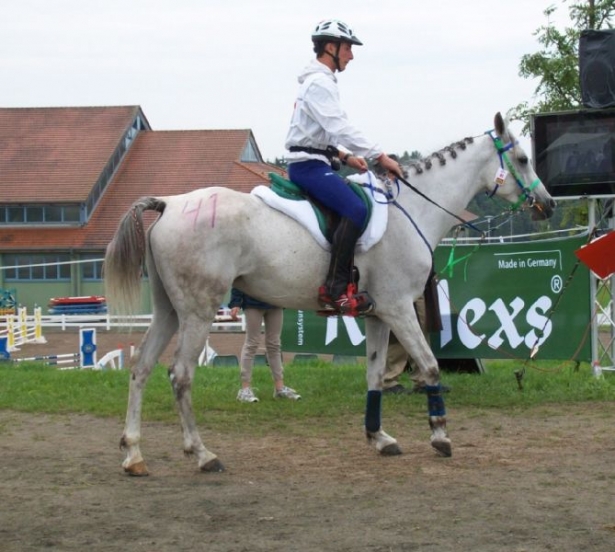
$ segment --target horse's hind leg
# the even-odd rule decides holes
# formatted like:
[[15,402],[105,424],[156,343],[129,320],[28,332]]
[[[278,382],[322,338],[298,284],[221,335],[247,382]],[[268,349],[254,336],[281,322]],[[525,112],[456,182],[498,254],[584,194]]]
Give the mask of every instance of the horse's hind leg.
[[196,454],[198,458],[198,466],[201,471],[214,472],[224,471],[224,467],[215,454],[206,449],[197,430],[191,395],[193,379],[199,355],[205,345],[213,317],[213,313],[211,319],[207,321],[197,316],[191,316],[181,321],[178,340],[178,344],[173,363],[168,372],[182,424],[183,432],[183,448],[185,454]]
[[155,364],[177,330],[178,324],[177,315],[173,310],[162,315],[158,313],[154,317],[152,323],[148,329],[144,338],[131,361],[131,373],[129,385],[129,398],[124,431],[120,443],[120,448],[126,451],[126,457],[123,463],[123,468],[128,474],[137,476],[148,475],[148,470],[141,454],[139,445],[141,433],[141,413],[144,388]]
[[131,368],[128,405],[124,430],[120,443],[120,448],[126,451],[126,457],[123,463],[124,470],[131,475],[148,475],[148,470],[141,454],[139,445],[141,433],[141,419],[143,392],[148,379],[155,364],[177,330],[179,325],[177,314],[165,289],[153,258],[148,254],[147,263],[153,302],[153,315],[152,322],[145,335],[130,364]]

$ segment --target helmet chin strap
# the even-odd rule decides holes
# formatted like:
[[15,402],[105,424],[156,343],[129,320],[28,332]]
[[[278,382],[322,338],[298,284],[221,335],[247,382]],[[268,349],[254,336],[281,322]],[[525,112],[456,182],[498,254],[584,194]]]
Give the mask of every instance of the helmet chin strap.
[[339,62],[339,53],[341,46],[341,42],[337,42],[336,45],[336,51],[335,55],[325,50],[325,53],[330,56],[331,56],[334,61],[337,70],[341,72],[341,68]]

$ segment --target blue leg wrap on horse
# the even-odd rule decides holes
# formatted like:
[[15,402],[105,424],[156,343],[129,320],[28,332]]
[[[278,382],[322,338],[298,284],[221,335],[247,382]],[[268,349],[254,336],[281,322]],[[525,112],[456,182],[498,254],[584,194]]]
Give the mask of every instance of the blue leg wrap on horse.
[[365,425],[367,431],[374,432],[379,431],[381,426],[381,403],[382,391],[367,391],[367,401],[365,417]]
[[442,417],[446,415],[445,407],[443,398],[441,392],[441,385],[438,383],[437,385],[433,386],[426,385],[425,388],[427,394],[428,410],[429,416]]

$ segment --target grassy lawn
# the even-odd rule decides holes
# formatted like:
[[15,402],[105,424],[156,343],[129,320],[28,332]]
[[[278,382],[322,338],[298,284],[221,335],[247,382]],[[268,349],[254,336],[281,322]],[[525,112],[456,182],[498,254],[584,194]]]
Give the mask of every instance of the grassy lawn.
[[[284,430],[292,425],[294,431],[309,431],[312,426],[321,430],[335,426],[336,420],[354,418],[360,422],[364,410],[366,386],[364,365],[334,365],[320,361],[286,365],[285,382],[300,392],[303,399],[296,402],[273,400],[270,371],[266,366],[254,367],[253,384],[260,399],[259,404],[241,404],[235,399],[239,384],[238,368],[198,368],[193,386],[193,406],[199,423],[223,425],[227,431],[251,431],[260,434],[260,428]],[[448,408],[497,408],[509,410],[511,415],[520,409],[542,405],[615,400],[615,373],[607,372],[600,378],[593,377],[589,364],[582,364],[577,368],[573,363],[545,361],[526,364],[521,390],[514,373],[525,367],[522,363],[511,361],[486,361],[486,374],[466,374],[444,373],[442,380],[453,389],[445,398]],[[128,371],[62,371],[36,363],[15,365],[0,362],[0,409],[46,413],[80,413],[123,420],[126,408],[129,376]],[[178,419],[165,366],[156,366],[146,388],[142,419],[177,423]],[[390,414],[425,417],[426,401],[423,395],[387,396],[383,404],[383,417]]]

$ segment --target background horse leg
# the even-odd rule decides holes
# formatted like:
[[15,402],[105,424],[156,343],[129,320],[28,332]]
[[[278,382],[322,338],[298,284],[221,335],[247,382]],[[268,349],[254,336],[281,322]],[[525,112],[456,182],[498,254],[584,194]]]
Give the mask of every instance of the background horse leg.
[[196,454],[198,458],[198,466],[201,471],[217,472],[224,471],[224,467],[215,454],[206,449],[197,430],[191,398],[192,383],[199,356],[207,340],[209,329],[214,318],[213,313],[208,321],[194,315],[181,321],[177,348],[174,360],[168,372],[180,416],[183,432],[183,448],[185,454]]
[[177,330],[178,324],[177,315],[173,310],[163,315],[156,313],[144,337],[131,362],[131,373],[129,385],[129,398],[124,430],[120,443],[120,448],[126,451],[126,457],[122,465],[125,471],[130,475],[143,476],[149,473],[140,451],[139,443],[141,434],[141,416],[143,392],[152,369],[160,356]]
[[367,371],[366,376],[368,388],[366,405],[365,420],[366,437],[382,455],[398,455],[402,453],[396,440],[381,429],[381,406],[383,381],[389,332],[389,327],[376,317],[367,317],[365,322],[367,343]]

